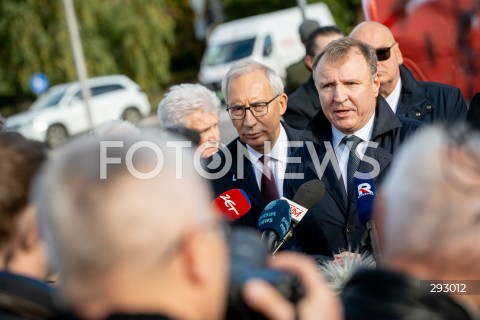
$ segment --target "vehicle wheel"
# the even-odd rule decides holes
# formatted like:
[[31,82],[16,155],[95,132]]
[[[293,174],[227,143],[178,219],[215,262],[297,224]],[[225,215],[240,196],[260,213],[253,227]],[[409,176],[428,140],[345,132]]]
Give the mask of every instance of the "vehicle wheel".
[[141,119],[141,115],[139,111],[135,108],[131,107],[125,110],[122,117],[123,119],[133,124],[137,124]]
[[46,144],[51,148],[55,148],[61,145],[67,140],[68,136],[67,130],[64,126],[60,125],[56,124],[58,125],[53,125],[48,128],[46,136]]

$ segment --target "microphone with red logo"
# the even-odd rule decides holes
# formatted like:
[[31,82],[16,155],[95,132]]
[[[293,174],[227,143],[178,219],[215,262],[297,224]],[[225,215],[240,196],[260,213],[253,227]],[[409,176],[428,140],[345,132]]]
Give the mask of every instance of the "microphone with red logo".
[[379,253],[377,247],[378,241],[376,235],[375,226],[372,217],[374,200],[376,195],[376,188],[373,179],[361,179],[354,177],[355,190],[357,191],[357,210],[360,223],[366,227],[366,231],[362,238],[362,248],[371,251],[374,258],[376,261]]
[[275,254],[293,235],[293,230],[303,218],[309,209],[315,205],[320,202],[324,195],[325,191],[325,187],[323,183],[319,180],[315,179],[302,184],[295,194],[292,200],[282,198],[290,204],[291,219],[292,219],[289,231],[285,235],[278,243],[274,250],[272,254]]
[[224,217],[229,221],[233,221],[241,217],[247,213],[251,209],[251,204],[249,199],[247,195],[243,189],[231,189],[221,194],[212,202],[212,206],[214,206],[217,210],[221,212]]

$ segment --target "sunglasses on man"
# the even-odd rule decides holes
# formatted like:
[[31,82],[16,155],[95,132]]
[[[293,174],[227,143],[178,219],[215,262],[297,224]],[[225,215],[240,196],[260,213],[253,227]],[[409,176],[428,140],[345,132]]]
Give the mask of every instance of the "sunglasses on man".
[[391,48],[397,43],[395,42],[389,47],[376,49],[376,54],[378,62],[379,61],[384,61],[389,59],[391,55]]

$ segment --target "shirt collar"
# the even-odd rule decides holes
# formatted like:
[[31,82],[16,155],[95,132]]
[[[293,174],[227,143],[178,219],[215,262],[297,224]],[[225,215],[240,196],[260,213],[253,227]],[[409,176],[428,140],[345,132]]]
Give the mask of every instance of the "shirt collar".
[[[285,130],[281,124],[280,127],[280,133],[278,138],[275,144],[270,152],[265,154],[267,156],[278,161],[287,162],[288,150],[288,137]],[[255,150],[249,145],[247,143],[247,148],[249,155],[251,163],[256,163],[260,157],[264,155]]]
[[[372,135],[375,116],[374,112],[371,117],[367,123],[359,130],[353,133],[356,136],[360,138],[364,141],[370,141]],[[332,125],[331,124],[333,140],[332,138],[332,140],[334,149],[338,147],[342,140],[346,135],[340,131]]]
[[395,114],[397,109],[400,98],[401,92],[402,82],[400,77],[394,89],[391,93],[386,99],[387,102],[394,112]]

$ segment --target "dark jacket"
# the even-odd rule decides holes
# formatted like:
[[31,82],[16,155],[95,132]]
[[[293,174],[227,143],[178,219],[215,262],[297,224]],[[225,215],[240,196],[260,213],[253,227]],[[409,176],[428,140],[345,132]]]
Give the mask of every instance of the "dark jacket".
[[287,109],[283,117],[287,124],[294,128],[302,130],[306,127],[309,122],[321,108],[319,97],[313,78],[310,76],[308,80],[304,83],[295,91],[290,95],[287,104]]
[[383,320],[387,319],[394,320],[412,319],[419,320],[469,320],[475,318],[463,307],[444,293],[430,293],[430,287],[425,282],[422,286],[420,280],[404,275],[384,270],[363,270],[355,273],[343,289],[342,296],[346,320]]
[[55,290],[46,284],[38,280],[7,272],[0,272],[0,319],[10,320],[25,319],[55,319],[57,311],[54,302],[54,298]]
[[473,97],[471,101],[470,100],[469,108],[467,116],[467,122],[474,128],[478,130],[480,130],[480,92],[477,92]]
[[[304,131],[305,138],[309,140],[304,147],[298,149],[292,157],[301,157],[301,163],[290,163],[287,168],[287,172],[296,173],[304,173],[304,179],[296,179],[286,180],[284,190],[285,196],[291,199],[300,186],[305,182],[315,179],[319,179],[324,183],[326,191],[321,201],[310,209],[296,228],[290,245],[295,244],[291,249],[315,255],[332,256],[340,250],[357,249],[360,245],[365,228],[360,224],[356,206],[350,206],[347,197],[341,175],[337,177],[332,161],[336,167],[338,163],[332,144],[332,132],[331,125],[323,113],[319,112],[312,120]],[[388,170],[394,154],[406,138],[418,129],[423,123],[410,119],[396,116],[383,98],[379,96],[377,102],[376,110],[371,141],[379,143],[377,148],[368,147],[365,155],[376,160],[379,165],[380,173],[373,179],[376,185],[380,184]],[[359,166],[358,172],[372,172],[373,167],[366,161],[362,161]],[[324,173],[320,172],[327,162]]]
[[444,123],[451,124],[458,121],[462,122],[466,119],[467,107],[464,98],[459,88],[439,83],[431,82],[420,82],[415,79],[409,69],[402,65],[400,67],[400,75],[402,82],[402,87],[400,101],[396,111],[397,115],[403,116],[421,121],[425,123]]
[[[226,148],[231,153],[232,164],[226,173],[222,177],[215,179],[211,179],[214,190],[215,197],[230,189],[239,188],[244,190],[248,196],[252,206],[249,212],[234,222],[234,225],[245,226],[256,228],[260,215],[266,204],[262,196],[256,180],[253,165],[248,159],[240,154],[243,164],[237,163],[238,147],[246,148],[246,145],[237,138],[228,144]],[[283,123],[287,136],[289,141],[302,141],[304,140],[299,131],[294,129]],[[217,153],[221,160],[221,164],[215,167],[220,169],[224,168],[226,161],[225,154],[226,150],[221,150]],[[243,178],[239,175],[239,169],[240,171],[243,165]],[[206,160],[209,164],[215,158],[211,158]],[[207,171],[214,173],[218,171],[209,170],[207,164]],[[293,150],[289,150],[290,155]]]

